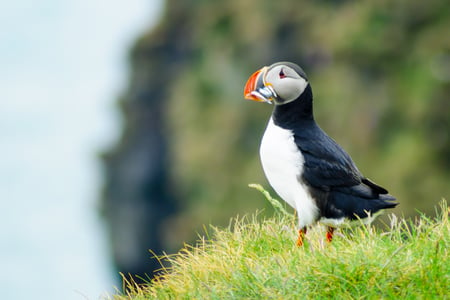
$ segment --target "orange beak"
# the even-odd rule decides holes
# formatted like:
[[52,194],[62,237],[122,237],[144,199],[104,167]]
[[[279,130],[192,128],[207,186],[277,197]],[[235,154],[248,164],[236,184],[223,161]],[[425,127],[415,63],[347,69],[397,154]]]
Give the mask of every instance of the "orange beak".
[[262,69],[260,69],[252,74],[247,81],[247,82],[244,89],[244,98],[248,100],[261,101],[263,101],[251,93],[257,89],[257,87],[256,87],[258,79],[262,71]]
[[267,71],[268,67],[264,67],[252,74],[249,78],[244,88],[244,99],[251,100],[261,102],[266,102],[271,103],[271,99],[265,96],[267,95],[261,94],[261,90],[262,91],[267,89],[266,85],[264,81],[264,77]]

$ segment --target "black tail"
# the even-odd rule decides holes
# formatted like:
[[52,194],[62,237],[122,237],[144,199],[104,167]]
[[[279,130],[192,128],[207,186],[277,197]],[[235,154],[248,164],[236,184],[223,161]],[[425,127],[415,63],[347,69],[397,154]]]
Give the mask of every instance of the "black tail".
[[309,189],[319,208],[322,217],[333,219],[347,218],[353,220],[358,218],[363,219],[370,215],[372,216],[376,214],[381,210],[393,208],[397,206],[396,198],[389,194],[387,190],[364,177],[360,184],[352,186],[335,186],[327,190],[311,187]]
[[351,219],[365,218],[370,215],[374,215],[381,210],[393,208],[397,206],[396,198],[391,195],[387,194],[381,194],[376,198],[367,198],[356,195],[349,194],[340,192],[331,192],[330,195],[330,199],[329,204],[333,207],[332,210],[333,211],[341,216]]

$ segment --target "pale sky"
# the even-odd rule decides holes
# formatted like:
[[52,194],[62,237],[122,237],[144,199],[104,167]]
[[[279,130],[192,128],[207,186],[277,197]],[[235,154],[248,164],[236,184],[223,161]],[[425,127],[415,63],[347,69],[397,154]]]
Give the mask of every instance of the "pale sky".
[[0,2],[0,242],[0,291],[3,299],[97,299],[106,291],[113,291],[113,277],[107,241],[97,209],[102,181],[100,163],[96,155],[115,142],[120,130],[121,122],[115,101],[127,83],[127,53],[135,38],[157,21],[162,9],[162,0],[79,1],[45,0],[34,2],[19,0]]

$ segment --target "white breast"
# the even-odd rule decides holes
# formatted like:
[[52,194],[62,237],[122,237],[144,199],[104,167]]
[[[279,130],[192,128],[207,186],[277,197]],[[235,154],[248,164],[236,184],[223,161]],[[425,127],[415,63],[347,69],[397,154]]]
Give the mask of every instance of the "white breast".
[[271,117],[263,137],[260,148],[260,156],[263,169],[270,184],[283,200],[297,210],[299,221],[299,229],[316,221],[318,214],[318,209],[306,187],[299,179],[302,172],[304,160],[302,155],[295,143],[292,131],[284,129],[274,124]]

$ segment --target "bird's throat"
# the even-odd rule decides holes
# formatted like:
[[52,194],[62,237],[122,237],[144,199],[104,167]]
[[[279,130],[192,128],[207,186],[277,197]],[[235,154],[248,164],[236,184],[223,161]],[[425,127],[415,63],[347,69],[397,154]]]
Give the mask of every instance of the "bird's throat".
[[311,87],[308,85],[304,92],[295,100],[285,104],[280,105],[276,105],[273,112],[273,119],[275,124],[286,129],[290,129],[294,127],[300,122],[309,122],[314,121],[313,112],[313,107],[312,100],[313,100]]

